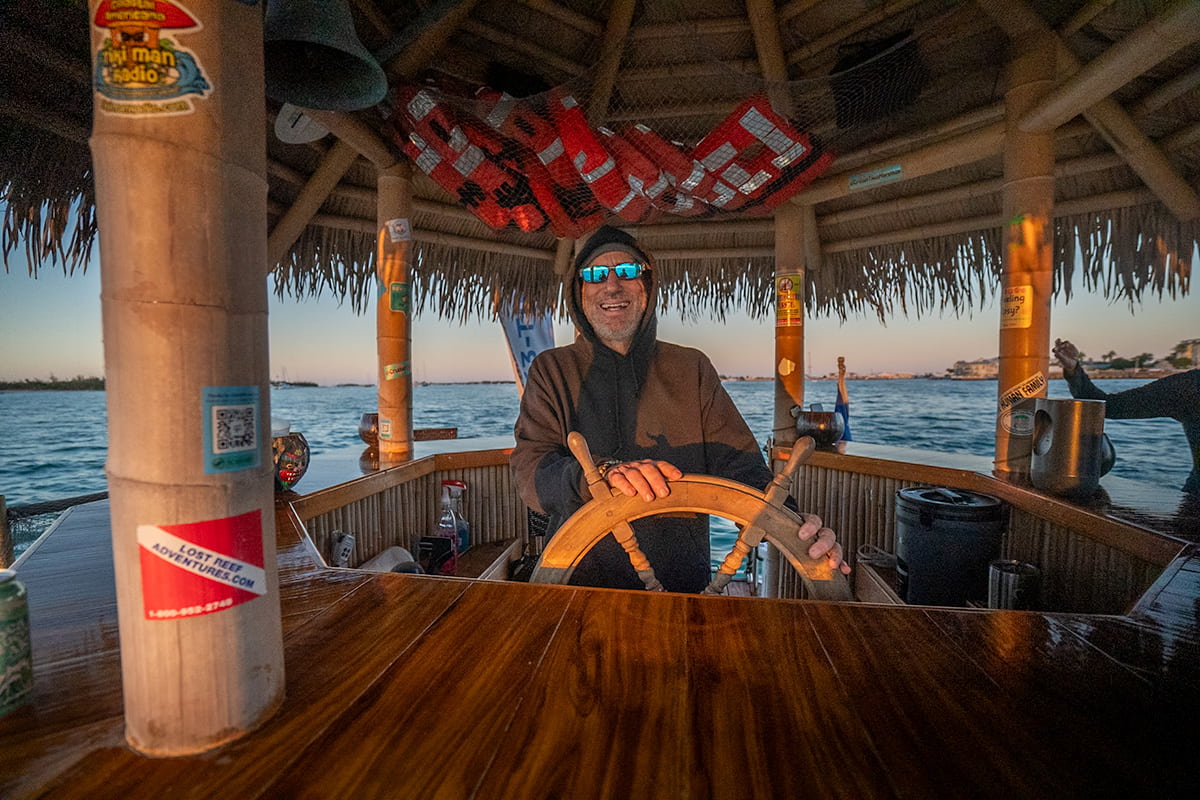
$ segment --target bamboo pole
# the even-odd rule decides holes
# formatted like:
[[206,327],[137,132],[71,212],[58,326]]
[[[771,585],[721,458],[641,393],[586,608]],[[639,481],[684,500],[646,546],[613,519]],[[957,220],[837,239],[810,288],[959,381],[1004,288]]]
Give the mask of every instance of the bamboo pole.
[[395,150],[374,131],[357,117],[350,113],[307,108],[302,110],[305,114],[323,126],[338,139],[349,145],[358,153],[369,160],[378,169],[386,169],[397,163],[400,159]]
[[1101,100],[1181,49],[1200,39],[1200,4],[1194,0],[1177,0],[1161,14],[1111,46],[1106,51],[1083,66],[1026,114],[1018,123],[1022,130],[1028,132],[1043,132],[1052,130]]
[[[998,405],[995,432],[994,474],[1008,481],[1023,482],[1028,479],[1032,450],[1033,398],[1046,396],[1049,349],[1049,327],[1053,272],[1054,132],[1026,133],[1013,124],[1007,131],[1004,157],[1003,218],[1008,221],[1008,245],[1003,255],[999,349]],[[1009,66],[1009,86],[1005,96],[1008,119],[1017,121],[1054,86],[1055,60],[1052,33],[1023,40],[1023,47]]]
[[[101,241],[101,284],[109,441],[107,463],[120,638],[126,739],[137,750],[157,757],[198,753],[238,738],[266,720],[283,700],[284,671],[275,543],[267,343],[265,117],[261,8],[215,0],[193,0],[187,4],[196,26],[170,31],[171,48],[161,48],[147,32],[136,55],[115,44],[97,0],[91,0],[91,51],[96,55],[92,147]],[[164,74],[152,93],[131,101],[155,60],[182,62],[192,60],[197,80],[185,88]]]
[[338,140],[322,159],[296,199],[273,228],[268,238],[267,263],[274,267],[284,256],[299,237],[308,223],[357,157],[357,152],[346,142]]
[[411,220],[412,203],[411,166],[406,162],[380,172],[378,180],[378,235],[377,275],[379,283],[377,314],[379,457],[381,466],[402,462],[412,458],[411,296],[410,291]]
[[385,53],[377,54],[383,65],[390,82],[400,79],[407,79],[421,71],[435,59],[439,51],[443,49],[450,38],[463,24],[479,0],[462,0],[457,2],[439,18],[429,23],[420,33],[414,41],[389,43],[383,50],[394,50],[396,54],[391,58]]
[[587,115],[588,123],[594,127],[603,124],[606,118],[622,55],[632,20],[636,0],[615,0],[610,5],[609,15],[604,31],[594,84],[588,102]]
[[[763,77],[769,81],[785,81],[787,77],[787,66],[773,0],[746,0],[746,11],[755,42],[758,59]],[[788,114],[791,110],[786,108],[786,95],[775,87],[768,87],[772,103],[780,113]]]
[[567,237],[561,237],[556,240],[556,246],[555,253],[553,257],[553,270],[555,275],[562,280],[567,280],[570,275],[575,244],[575,240]]
[[893,172],[898,180],[908,180],[988,158],[1002,152],[1005,127],[1004,122],[997,122],[962,135],[909,152],[869,163],[853,173],[845,173],[817,179],[805,189],[792,198],[792,203],[813,205],[847,196],[862,184],[864,177],[887,171]]
[[802,406],[804,397],[804,361],[803,357],[805,280],[804,243],[804,211],[798,206],[785,204],[775,211],[776,228],[774,249],[776,302],[773,434],[777,445],[790,445],[796,441],[796,426],[790,411],[793,406]]
[[603,26],[592,19],[569,9],[552,0],[520,0],[523,4],[557,20],[566,25],[572,27],[581,32],[586,33],[598,38],[602,35]]

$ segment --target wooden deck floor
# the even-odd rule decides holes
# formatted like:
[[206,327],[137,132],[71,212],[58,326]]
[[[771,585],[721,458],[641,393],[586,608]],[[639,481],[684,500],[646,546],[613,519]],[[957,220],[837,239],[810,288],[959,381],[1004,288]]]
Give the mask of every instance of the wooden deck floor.
[[1200,692],[1200,643],[1196,623],[1197,557],[1191,552],[1130,618],[664,595],[322,569],[282,510],[278,518],[288,697],[282,709],[253,734],[211,753],[189,758],[149,759],[123,745],[118,647],[106,507],[78,507],[17,566],[29,589],[37,675],[34,704],[0,720],[0,797],[30,797],[390,797],[549,798],[650,797],[1188,797],[1200,778],[1195,759]]

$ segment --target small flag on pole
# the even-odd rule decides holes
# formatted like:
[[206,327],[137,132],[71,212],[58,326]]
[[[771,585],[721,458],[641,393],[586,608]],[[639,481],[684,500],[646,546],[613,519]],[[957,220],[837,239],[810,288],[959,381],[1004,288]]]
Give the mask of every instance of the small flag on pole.
[[845,358],[838,356],[838,365],[837,397],[835,403],[834,412],[843,418],[843,430],[841,441],[852,441],[849,419],[849,404],[845,381]]
[[504,304],[500,309],[499,316],[507,341],[517,384],[518,396],[522,396],[530,365],[535,357],[544,350],[554,347],[554,338],[552,317],[548,311],[540,315],[531,315],[519,310],[521,304],[514,300]]

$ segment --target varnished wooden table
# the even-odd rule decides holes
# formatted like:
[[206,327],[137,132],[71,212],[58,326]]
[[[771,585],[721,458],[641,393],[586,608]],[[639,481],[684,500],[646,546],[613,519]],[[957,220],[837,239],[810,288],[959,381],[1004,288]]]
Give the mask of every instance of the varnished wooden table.
[[[736,798],[1193,797],[1200,774],[1195,762],[1200,701],[1200,648],[1194,635],[1174,635],[1122,618],[670,595],[327,570],[314,565],[302,541],[289,539],[287,511],[279,514],[287,683],[285,706],[253,734],[203,756],[157,760],[138,755],[123,744],[115,612],[82,583],[52,583],[54,570],[32,562],[24,574],[33,599],[37,696],[33,705],[0,720],[0,796],[96,798]],[[65,546],[58,551],[57,571],[70,570]]]

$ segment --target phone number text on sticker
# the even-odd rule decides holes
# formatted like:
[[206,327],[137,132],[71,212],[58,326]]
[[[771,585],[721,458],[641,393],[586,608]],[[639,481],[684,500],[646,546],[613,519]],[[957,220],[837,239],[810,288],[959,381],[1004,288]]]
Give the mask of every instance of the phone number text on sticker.
[[195,605],[177,609],[146,609],[146,618],[161,619],[180,618],[209,613],[233,606],[233,598],[227,598],[222,600],[209,602],[201,605]]

